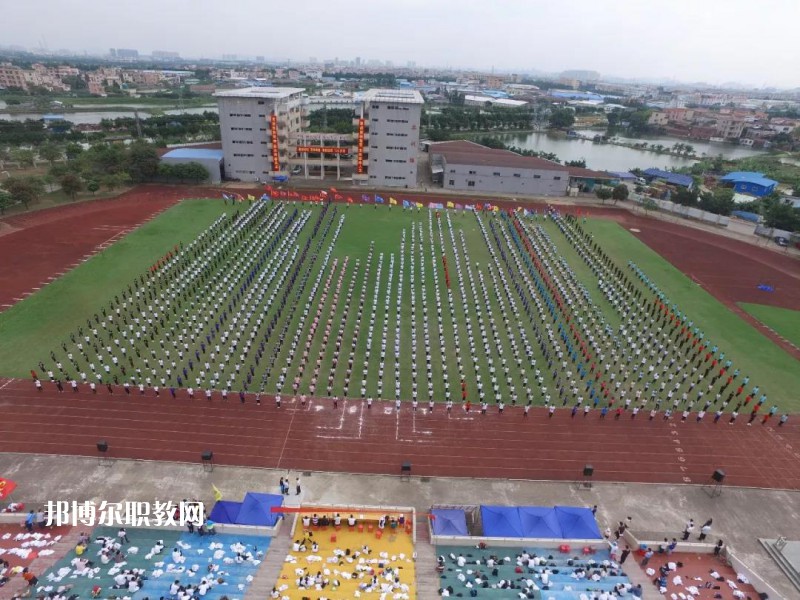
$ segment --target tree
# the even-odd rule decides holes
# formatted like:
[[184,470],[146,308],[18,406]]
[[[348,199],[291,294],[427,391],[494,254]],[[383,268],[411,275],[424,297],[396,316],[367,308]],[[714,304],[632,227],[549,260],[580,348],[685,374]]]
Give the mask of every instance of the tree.
[[0,189],[0,215],[4,214],[6,209],[12,207],[14,200],[9,192]]
[[91,179],[87,181],[86,188],[86,189],[94,195],[100,188],[100,183],[95,179]]
[[730,215],[735,205],[734,200],[734,192],[732,188],[719,187],[712,193],[707,192],[700,195],[699,206],[702,209],[712,213],[726,216]]
[[40,178],[33,177],[10,177],[3,182],[3,186],[11,195],[14,201],[22,203],[27,210],[31,202],[35,202],[41,195],[44,191],[44,185]]
[[142,182],[151,180],[158,174],[159,157],[154,146],[144,142],[136,142],[129,147],[127,161],[126,170],[132,181],[137,182]]
[[550,113],[549,120],[550,127],[564,129],[571,127],[574,124],[575,120],[574,114],[572,110],[564,108],[559,108],[554,110]]
[[697,206],[698,197],[697,192],[685,188],[681,188],[676,193],[672,195],[670,199],[677,204],[685,206],[693,207]]
[[611,188],[604,186],[598,186],[595,190],[596,196],[600,199],[603,204],[605,204],[605,201],[611,198],[613,193]]
[[629,189],[625,184],[621,183],[613,188],[611,197],[613,198],[615,205],[619,200],[626,201],[629,195]]
[[793,208],[791,204],[787,204],[783,202],[775,202],[766,210],[766,226],[791,232],[800,231],[800,209]]
[[585,159],[576,159],[578,160],[565,161],[564,165],[570,167],[575,167],[586,168],[586,163]]
[[63,157],[62,150],[56,145],[51,142],[47,142],[39,147],[38,152],[40,158],[49,162],[52,166],[55,162]]
[[77,143],[71,142],[66,145],[65,149],[65,153],[68,160],[73,160],[83,153],[83,147]]
[[60,178],[59,182],[64,192],[74,201],[78,193],[83,190],[83,181],[79,176],[73,173],[68,173]]
[[124,185],[130,181],[130,178],[126,172],[119,173],[109,174],[102,177],[101,180],[104,186],[109,190],[113,190]]
[[31,150],[23,149],[14,149],[11,154],[13,161],[18,162],[21,166],[25,166],[30,167],[34,166],[35,157],[35,153]]
[[654,199],[648,196],[644,198],[642,203],[642,207],[646,213],[653,210],[657,210],[658,206]]

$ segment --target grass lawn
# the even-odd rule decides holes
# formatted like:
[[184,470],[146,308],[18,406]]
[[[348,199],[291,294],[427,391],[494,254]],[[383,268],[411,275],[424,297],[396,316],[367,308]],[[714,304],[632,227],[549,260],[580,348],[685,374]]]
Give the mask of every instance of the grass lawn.
[[741,308],[760,321],[797,346],[800,346],[800,311],[757,304],[743,303],[738,303]]
[[51,349],[57,349],[60,341],[68,338],[69,333],[75,330],[133,280],[179,241],[192,239],[220,214],[224,208],[218,200],[197,200],[182,202],[125,237],[112,246],[48,285],[35,294],[0,314],[0,374],[7,376],[29,376],[29,370],[36,367],[40,360],[46,360]]
[[[707,339],[718,345],[742,372],[751,376],[751,384],[759,385],[764,393],[768,394],[770,405],[773,401],[782,408],[796,412],[800,409],[800,402],[795,391],[800,388],[800,366],[797,361],[747,323],[734,314],[707,292],[695,284],[685,275],[618,224],[610,221],[589,219],[584,229],[593,233],[595,240],[599,241],[606,252],[617,264],[627,270],[628,259],[634,261],[662,291],[706,333]],[[563,237],[553,225],[548,223],[547,230],[562,249],[566,244]],[[597,281],[585,276],[586,272],[582,270],[584,283],[591,292],[597,290]],[[780,317],[782,322],[789,320],[789,315]],[[575,266],[577,258],[569,262]]]

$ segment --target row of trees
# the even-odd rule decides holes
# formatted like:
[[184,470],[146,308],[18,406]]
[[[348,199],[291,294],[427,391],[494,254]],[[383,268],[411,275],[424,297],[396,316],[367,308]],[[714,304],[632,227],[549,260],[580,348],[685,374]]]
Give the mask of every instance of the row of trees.
[[[6,193],[0,206],[2,210],[12,203],[20,203],[27,208],[44,194],[48,186],[57,185],[73,199],[84,190],[94,193],[102,188],[113,190],[130,183],[140,183],[150,181],[170,181],[199,183],[208,179],[208,173],[202,165],[196,163],[181,165],[171,165],[161,164],[156,148],[153,144],[140,141],[127,146],[107,143],[96,144],[87,150],[76,144],[64,148],[54,147],[51,154],[45,153],[53,159],[47,174],[41,177],[12,177],[2,181]],[[55,162],[62,156],[67,159],[63,162]]]
[[530,109],[522,108],[503,108],[457,107],[443,107],[439,113],[431,113],[423,110],[422,122],[427,128],[429,134],[439,131],[461,132],[466,131],[511,130],[527,129],[531,127],[533,115]]

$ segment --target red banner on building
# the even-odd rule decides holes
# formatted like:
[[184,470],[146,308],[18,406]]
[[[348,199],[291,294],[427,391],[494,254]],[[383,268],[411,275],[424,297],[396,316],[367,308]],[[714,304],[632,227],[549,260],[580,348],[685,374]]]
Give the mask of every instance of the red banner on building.
[[322,146],[298,146],[296,151],[299,153],[315,153],[326,154],[343,155],[348,153],[348,148],[344,147]]
[[365,127],[365,119],[360,117],[358,127],[357,150],[357,174],[364,174],[364,168],[363,155],[364,149]]
[[280,162],[278,142],[278,129],[277,116],[274,112],[270,117],[270,125],[272,148],[272,170],[276,172],[280,171]]

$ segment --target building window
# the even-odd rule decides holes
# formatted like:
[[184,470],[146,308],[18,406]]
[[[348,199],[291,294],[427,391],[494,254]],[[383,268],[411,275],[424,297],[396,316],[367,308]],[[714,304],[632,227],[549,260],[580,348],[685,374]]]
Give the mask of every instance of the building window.
[[522,177],[520,176],[522,175],[518,173],[514,173],[513,176],[513,177],[518,178]]
[[455,183],[456,182],[452,179],[450,179],[448,185],[453,186]]
[[533,178],[536,179],[540,179],[541,177],[541,175],[534,175]]
[[468,173],[472,175],[476,174],[476,171],[472,170],[471,169]]
[[457,171],[454,169],[450,169],[449,173],[450,171],[450,173],[454,173]]
[[467,183],[468,187],[475,187],[475,181],[471,180],[468,180]]
[[554,180],[561,180],[561,177],[559,176],[555,177],[554,176]]
[[501,176],[501,173],[499,172],[493,172],[493,176]]

